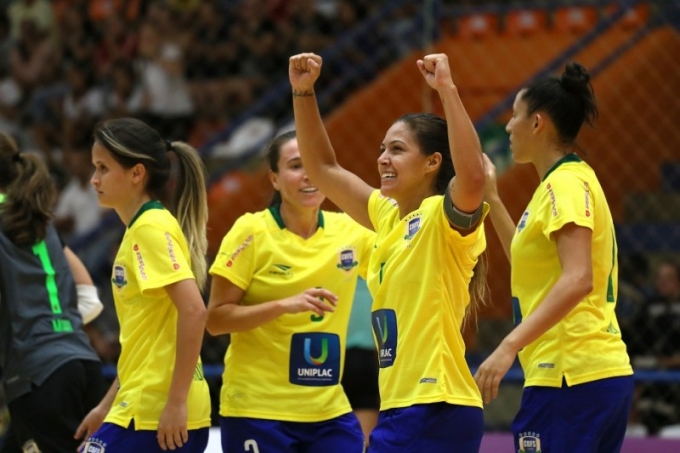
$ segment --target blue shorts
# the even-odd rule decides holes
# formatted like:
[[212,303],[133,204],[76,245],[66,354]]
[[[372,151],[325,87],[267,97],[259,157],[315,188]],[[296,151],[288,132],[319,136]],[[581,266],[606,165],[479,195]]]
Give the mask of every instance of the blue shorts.
[[266,453],[270,452],[289,453],[363,453],[364,437],[358,421],[354,414],[349,413],[333,419],[319,422],[296,422],[237,417],[220,417],[222,449],[224,453]]
[[548,453],[618,453],[622,446],[633,398],[634,381],[632,375],[598,380],[569,387],[565,384],[560,388],[536,386],[524,388],[520,409],[512,424],[512,429],[515,446],[518,451],[529,453],[537,452]]
[[[134,422],[131,422],[127,429],[112,423],[104,423],[86,442],[82,453],[167,453],[160,446],[157,439],[157,430],[134,430]],[[209,428],[202,428],[188,431],[189,439],[182,447],[174,450],[175,452],[198,453],[204,452],[208,444]]]
[[467,406],[455,405],[443,403],[422,404],[404,408],[391,409],[380,412],[378,423],[370,435],[368,453],[419,453],[423,452],[434,453],[478,453],[484,430],[483,412],[481,408]]

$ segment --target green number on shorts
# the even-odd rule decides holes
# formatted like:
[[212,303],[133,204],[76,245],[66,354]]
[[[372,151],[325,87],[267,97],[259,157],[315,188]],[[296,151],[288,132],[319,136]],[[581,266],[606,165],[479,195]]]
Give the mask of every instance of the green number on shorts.
[[[55,277],[55,272],[44,240],[31,247],[33,252],[40,260],[44,271],[46,275],[46,287],[52,312],[56,315],[62,314],[62,310],[59,298],[58,290]],[[73,332],[73,327],[68,319],[56,319],[52,321],[52,326],[55,332]]]

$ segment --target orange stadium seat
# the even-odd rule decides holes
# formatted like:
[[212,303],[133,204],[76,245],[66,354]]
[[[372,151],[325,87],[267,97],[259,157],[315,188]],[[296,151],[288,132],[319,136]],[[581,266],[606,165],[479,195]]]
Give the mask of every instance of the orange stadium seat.
[[476,13],[460,17],[458,21],[459,28],[458,26],[460,36],[466,38],[479,38],[497,33],[499,23],[497,14],[487,13]]
[[208,255],[213,256],[217,253],[223,237],[231,227],[238,217],[247,212],[253,212],[264,209],[267,207],[272,196],[273,190],[267,176],[267,168],[263,166],[252,173],[239,170],[228,172],[216,183],[211,186],[208,191],[208,203],[210,215],[208,221],[207,235],[208,239]]
[[558,8],[555,13],[555,20],[554,27],[556,31],[574,33],[584,33],[589,31],[594,27],[597,22],[597,11],[595,7],[565,7],[563,8]]
[[540,30],[545,29],[547,25],[547,14],[545,10],[531,9],[527,9],[525,10],[519,10],[511,11],[507,16],[506,21],[505,34],[512,36],[525,36],[533,34]]
[[[647,22],[649,15],[649,5],[646,3],[641,3],[631,8],[628,8],[625,14],[619,21],[619,25],[625,29],[629,29],[641,27],[643,25]],[[620,6],[616,4],[612,4],[605,9],[608,14],[613,14]]]

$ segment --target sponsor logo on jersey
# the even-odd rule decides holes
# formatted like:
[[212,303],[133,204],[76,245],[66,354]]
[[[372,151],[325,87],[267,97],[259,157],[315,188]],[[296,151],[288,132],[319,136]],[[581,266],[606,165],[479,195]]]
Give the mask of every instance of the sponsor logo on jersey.
[[518,453],[541,453],[541,449],[540,434],[535,432],[525,432],[519,434],[519,448]]
[[145,265],[144,260],[141,254],[140,249],[138,244],[133,245],[133,251],[135,252],[135,256],[138,264],[138,269],[142,280],[146,280],[147,276],[145,272]]
[[329,386],[338,384],[340,371],[340,343],[339,336],[335,334],[311,332],[313,333],[305,333],[293,334],[291,341],[291,351],[289,369],[289,380],[292,384],[308,386]]
[[552,215],[553,217],[557,217],[558,213],[556,205],[556,198],[551,184],[549,182],[546,187],[550,198]]
[[127,285],[127,281],[125,277],[125,267],[121,265],[115,265],[113,272],[112,282],[116,287],[120,289],[126,285]]
[[177,261],[176,256],[174,250],[174,244],[171,236],[169,232],[165,232],[165,236],[166,240],[168,254],[169,256],[174,270],[178,270],[180,267],[179,263]]
[[588,182],[584,182],[585,194],[585,213],[586,217],[590,217],[591,213],[590,208],[590,190]]
[[374,333],[378,343],[379,365],[382,368],[389,367],[393,365],[397,355],[397,348],[398,336],[396,314],[395,310],[387,309],[381,309],[373,312],[371,317]]
[[232,267],[232,266],[234,262],[241,252],[247,248],[253,240],[253,235],[249,235],[243,243],[238,246],[232,255],[231,255],[226,264],[227,267]]
[[358,265],[358,261],[355,260],[354,247],[350,246],[347,246],[342,248],[339,254],[338,264],[336,266],[337,268],[349,273],[352,269]]

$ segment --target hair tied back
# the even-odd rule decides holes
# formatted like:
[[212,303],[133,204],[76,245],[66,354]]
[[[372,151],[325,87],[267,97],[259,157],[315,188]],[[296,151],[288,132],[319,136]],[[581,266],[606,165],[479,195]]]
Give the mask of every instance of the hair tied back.
[[580,91],[584,89],[588,89],[588,85],[590,80],[590,76],[586,69],[581,64],[574,62],[570,62],[566,66],[561,78],[561,83],[564,88],[569,91]]

